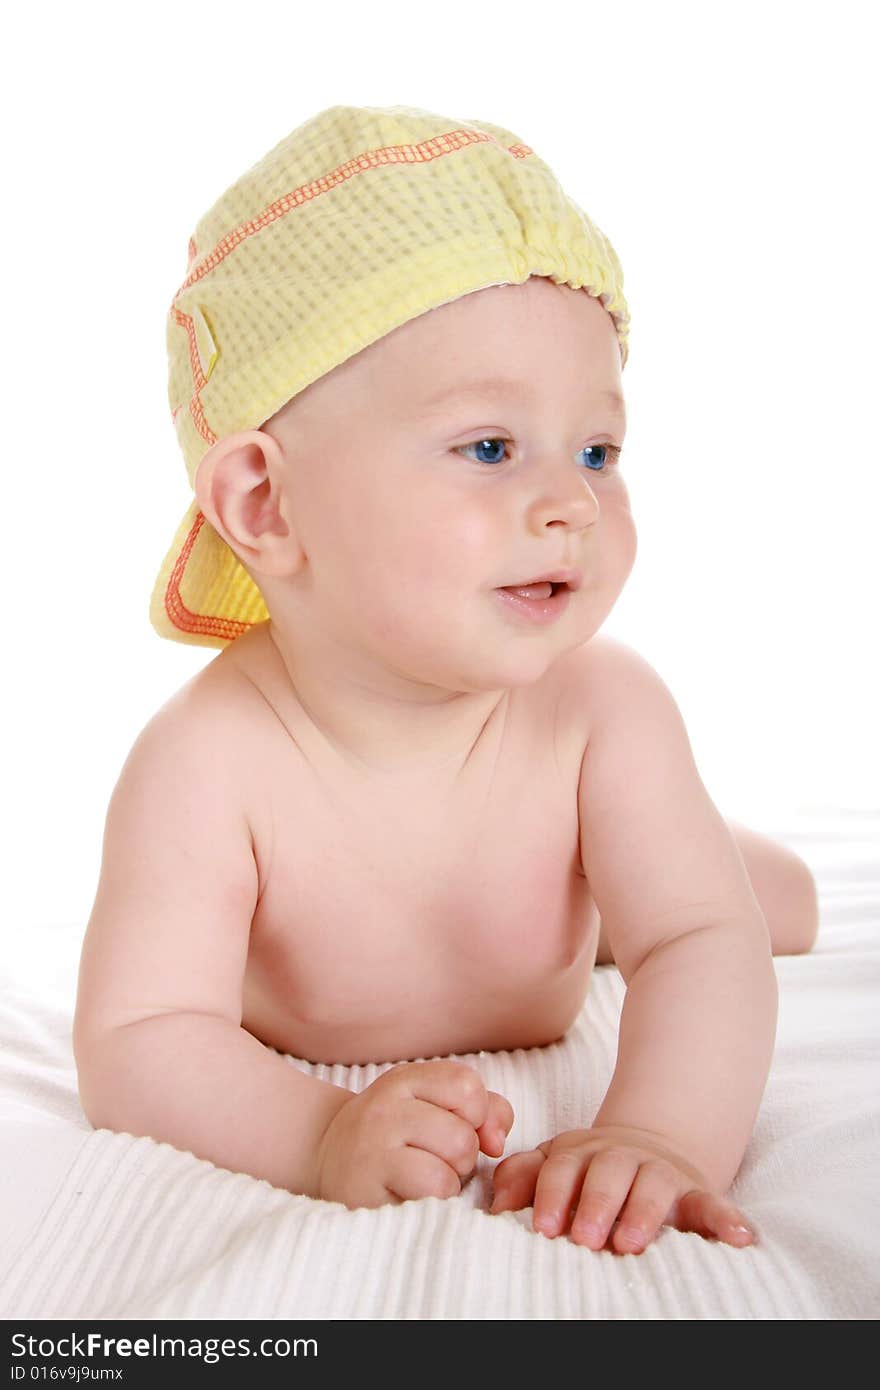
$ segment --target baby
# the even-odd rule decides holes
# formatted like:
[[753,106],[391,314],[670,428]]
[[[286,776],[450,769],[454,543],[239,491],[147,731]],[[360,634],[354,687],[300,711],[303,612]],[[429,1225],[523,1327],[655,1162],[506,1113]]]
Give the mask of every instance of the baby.
[[[676,701],[649,663],[600,631],[633,567],[637,542],[622,465],[628,317],[616,253],[534,152],[506,129],[407,108],[332,108],[297,129],[231,187],[200,222],[168,324],[171,407],[195,495],[157,580],[150,616],[163,636],[222,648],[144,727],[127,758],[108,807],[100,880],[83,947],[73,1036],[81,1102],[91,1125],[152,1137],[292,1191],[357,1207],[458,1194],[481,1153],[500,1158],[514,1117],[510,1103],[452,1054],[543,1046],[563,1037],[583,1006],[594,966],[614,962],[626,983],[615,1074],[591,1127],[559,1133],[495,1166],[493,1212],[533,1206],[534,1229],[597,1249],[640,1252],[665,1224],[743,1246],[756,1235],[728,1195],[761,1104],[776,1038],[777,986],[772,954],[810,950],[818,927],[815,882],[793,852],[724,820],[702,785]],[[278,1053],[330,1064],[396,1063],[359,1094],[306,1075]]]

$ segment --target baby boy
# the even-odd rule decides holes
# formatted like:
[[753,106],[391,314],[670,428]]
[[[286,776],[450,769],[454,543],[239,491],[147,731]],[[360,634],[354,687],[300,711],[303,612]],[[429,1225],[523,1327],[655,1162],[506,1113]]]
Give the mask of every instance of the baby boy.
[[[542,1046],[563,1037],[583,1006],[594,965],[615,963],[626,983],[615,1075],[590,1128],[559,1133],[495,1166],[493,1212],[532,1206],[535,1229],[597,1249],[640,1252],[665,1224],[742,1246],[756,1235],[727,1194],[750,1138],[772,1059],[778,1008],[773,954],[809,950],[817,930],[815,883],[793,852],[723,819],[699,778],[679,709],[664,682],[635,651],[599,632],[634,566],[636,539],[623,465],[628,315],[615,251],[530,148],[500,127],[404,108],[334,107],[300,127],[234,184],[199,223],[168,323],[171,407],[195,495],[156,583],[151,618],[163,636],[222,648],[145,726],[128,756],[108,807],[100,881],[83,948],[73,1037],[82,1106],[93,1126],[147,1135],[281,1187],[355,1207],[458,1194],[481,1153],[500,1158],[514,1114],[456,1054]],[[321,1063],[395,1062],[358,1095],[290,1067],[281,1053]]]

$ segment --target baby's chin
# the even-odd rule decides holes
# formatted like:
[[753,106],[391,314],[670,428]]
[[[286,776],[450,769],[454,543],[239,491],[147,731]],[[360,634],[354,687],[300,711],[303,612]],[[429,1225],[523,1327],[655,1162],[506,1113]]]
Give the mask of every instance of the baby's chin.
[[455,695],[498,693],[537,685],[570,651],[583,644],[579,639],[563,644],[545,644],[542,649],[537,645],[516,644],[502,638],[492,643],[486,642],[471,650],[458,649],[448,652],[446,660],[434,653],[430,661],[414,660],[410,665],[411,676],[419,681]]

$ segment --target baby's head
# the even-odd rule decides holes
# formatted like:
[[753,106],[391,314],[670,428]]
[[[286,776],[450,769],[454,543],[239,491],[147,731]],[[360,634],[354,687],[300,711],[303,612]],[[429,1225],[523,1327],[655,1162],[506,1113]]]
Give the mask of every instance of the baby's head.
[[[636,539],[618,456],[625,427],[620,373],[626,360],[628,319],[619,264],[608,241],[562,192],[546,165],[511,133],[482,122],[459,123],[408,108],[336,107],[299,128],[229,190],[196,229],[188,278],[174,300],[168,331],[172,409],[196,495],[156,583],[150,615],[158,632],[182,640],[220,647],[267,617],[296,644],[349,648],[420,680],[461,691],[531,683],[564,651],[583,643],[603,624],[633,566]],[[576,570],[582,582],[550,625],[530,623],[497,592],[559,570]]]

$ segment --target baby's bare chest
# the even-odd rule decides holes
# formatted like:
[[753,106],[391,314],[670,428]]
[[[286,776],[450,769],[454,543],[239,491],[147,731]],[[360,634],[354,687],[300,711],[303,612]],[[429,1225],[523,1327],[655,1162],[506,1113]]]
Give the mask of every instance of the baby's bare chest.
[[409,821],[376,806],[367,820],[359,807],[329,823],[323,814],[312,814],[307,831],[298,822],[277,826],[272,871],[253,921],[245,990],[245,1025],[276,1047],[313,1060],[355,1062],[540,1044],[562,1035],[580,1001],[595,954],[597,917],[578,860],[576,814],[548,798],[533,795],[530,804],[446,830],[441,843],[431,835],[433,820],[420,821],[416,807]]
[[583,735],[554,707],[554,717],[534,720],[523,704],[498,736],[466,778],[454,783],[420,778],[395,786],[329,784],[299,764],[296,776],[282,745],[267,763],[254,835],[261,890],[252,924],[243,995],[243,1025],[263,1042],[311,1061],[350,1064],[542,1045],[563,1035],[582,1005],[597,948],[599,920],[580,864],[578,794]]

